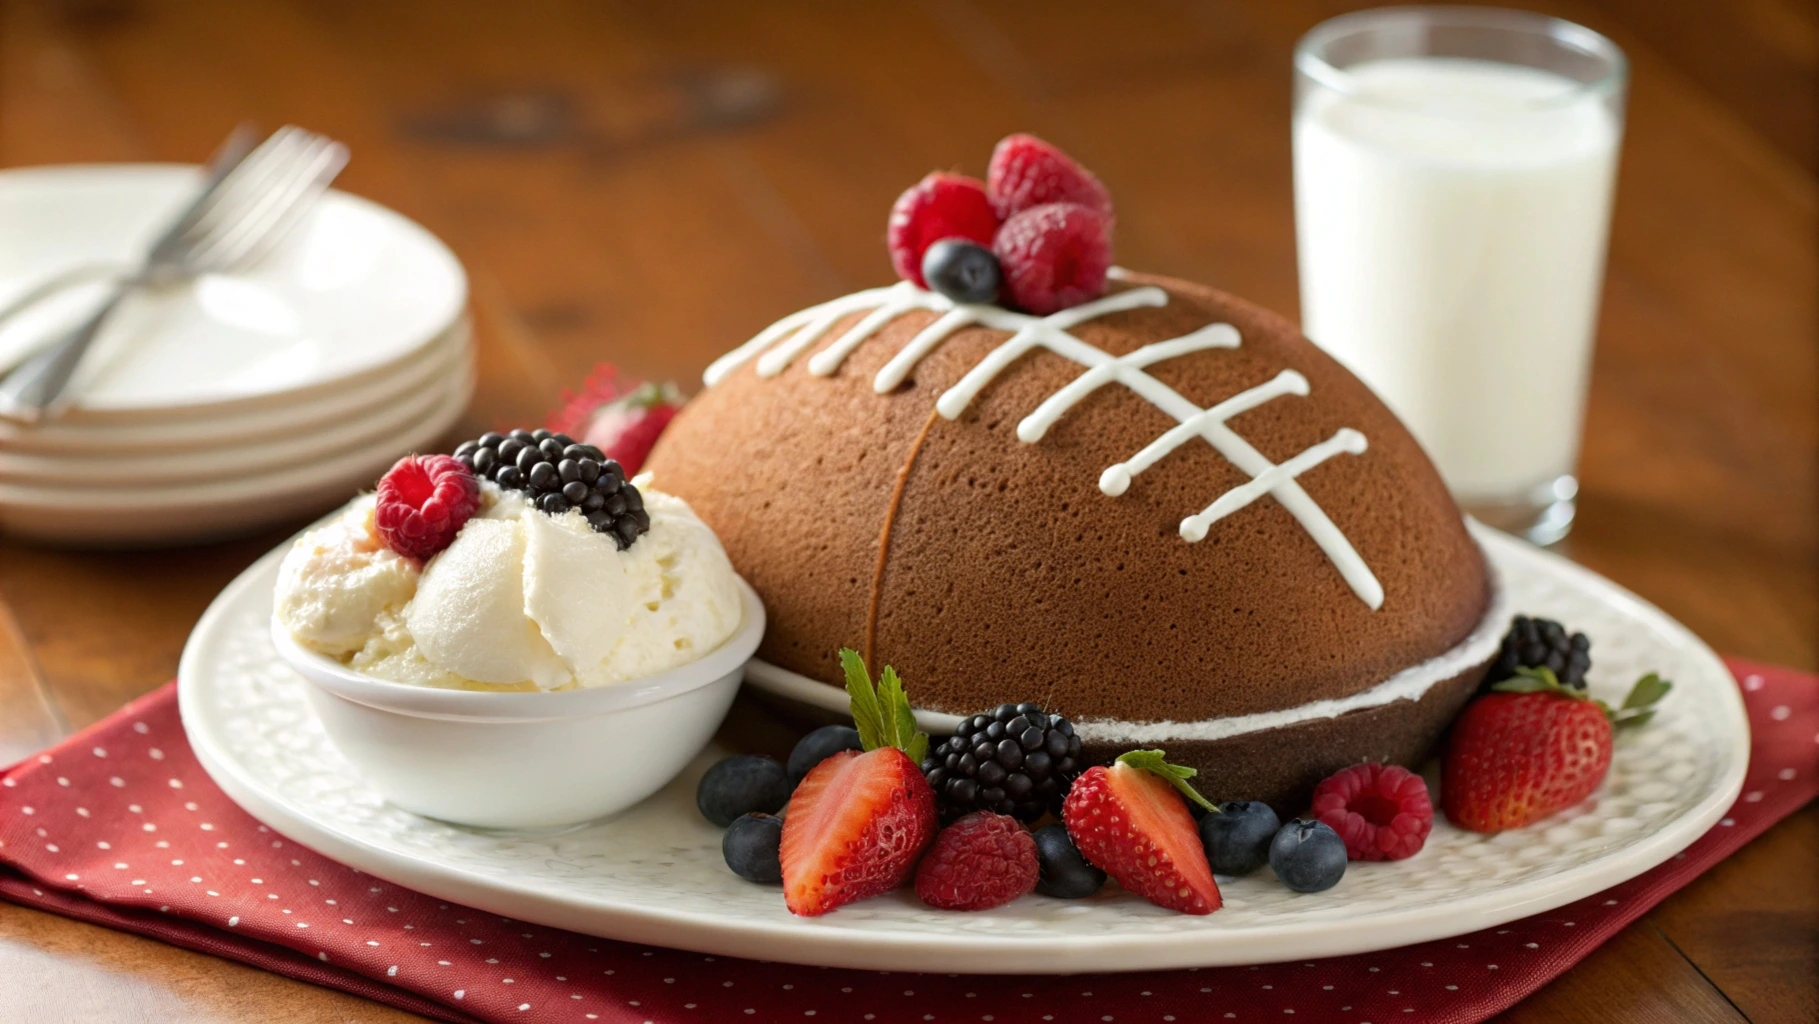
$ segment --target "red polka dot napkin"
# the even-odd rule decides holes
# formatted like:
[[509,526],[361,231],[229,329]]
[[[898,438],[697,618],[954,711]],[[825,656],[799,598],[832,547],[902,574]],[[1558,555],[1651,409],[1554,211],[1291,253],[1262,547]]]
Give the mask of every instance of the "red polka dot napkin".
[[1477,1022],[1500,1012],[1552,979],[1677,888],[1819,793],[1819,677],[1733,661],[1749,710],[1756,745],[1743,795],[1721,823],[1670,862],[1596,896],[1501,928],[1381,953],[1258,967],[1068,977],[938,976],[811,968],[731,959],[609,941],[537,926],[438,901],[346,868],[272,833],[225,798],[192,758],[178,719],[174,689],[165,687],[0,776],[0,897],[252,964],[447,1021],[710,1022],[734,1020],[1143,1022],[1307,1019],[1364,1022]]

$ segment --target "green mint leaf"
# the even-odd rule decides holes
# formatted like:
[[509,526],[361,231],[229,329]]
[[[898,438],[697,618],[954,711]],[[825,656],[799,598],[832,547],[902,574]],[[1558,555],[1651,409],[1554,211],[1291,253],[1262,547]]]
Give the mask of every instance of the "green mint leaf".
[[1651,709],[1620,716],[1613,722],[1613,728],[1618,729],[1636,728],[1647,724],[1655,716],[1655,711]]
[[845,676],[850,710],[864,749],[868,751],[892,744],[886,739],[884,717],[865,662],[857,652],[849,648],[841,648],[839,655]]
[[1645,709],[1653,706],[1666,696],[1672,687],[1672,682],[1663,679],[1656,673],[1650,672],[1639,679],[1627,696],[1622,705],[1623,709]]
[[1529,678],[1518,677],[1498,682],[1492,686],[1492,691],[1515,693],[1533,693],[1554,690],[1556,686],[1545,681]]
[[913,713],[900,677],[890,665],[883,669],[878,685],[874,688],[867,668],[859,653],[843,647],[840,653],[852,715],[863,746],[868,751],[888,746],[900,749],[914,762],[919,764],[927,755],[929,736],[917,729]]
[[1216,807],[1196,790],[1188,781],[1198,773],[1194,768],[1167,763],[1164,750],[1133,750],[1120,755],[1116,760],[1131,767],[1145,771],[1163,778],[1176,788],[1183,796],[1207,810],[1216,811]]
[[1547,692],[1572,699],[1583,700],[1588,696],[1582,691],[1562,684],[1552,670],[1545,667],[1520,666],[1516,670],[1518,676],[1494,684],[1491,689],[1498,692],[1527,693]]

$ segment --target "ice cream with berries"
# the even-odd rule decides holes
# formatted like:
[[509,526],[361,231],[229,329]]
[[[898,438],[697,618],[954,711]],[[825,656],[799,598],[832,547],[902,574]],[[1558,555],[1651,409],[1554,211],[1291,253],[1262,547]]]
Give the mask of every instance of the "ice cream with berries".
[[557,690],[611,685],[676,668],[713,650],[737,629],[743,612],[738,580],[716,537],[680,499],[626,481],[619,464],[560,433],[516,431],[463,444],[454,456],[408,456],[386,473],[375,495],[357,498],[336,517],[301,536],[283,562],[275,602],[275,617],[299,644],[377,678],[426,686],[496,690]]

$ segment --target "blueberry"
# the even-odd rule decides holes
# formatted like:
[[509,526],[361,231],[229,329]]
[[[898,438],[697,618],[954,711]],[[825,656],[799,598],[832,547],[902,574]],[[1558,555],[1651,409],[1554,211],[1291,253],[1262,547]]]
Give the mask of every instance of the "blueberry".
[[726,863],[734,873],[749,881],[761,883],[781,882],[780,849],[782,819],[763,813],[747,813],[733,821],[723,837],[722,848]]
[[1098,891],[1106,879],[1106,874],[1086,861],[1078,851],[1063,824],[1050,824],[1034,832],[1040,872],[1037,890],[1040,894],[1067,899],[1084,898]]
[[[988,249],[974,242],[961,238],[948,238],[936,242],[925,251],[921,267],[924,277],[930,288],[958,303],[991,303],[997,299],[1002,277],[1002,271],[997,257]],[[1015,705],[1004,705],[1002,709],[1015,713]]]
[[843,750],[863,750],[857,730],[849,726],[837,725],[827,725],[810,732],[796,745],[789,757],[787,764],[789,781],[792,785],[798,783],[817,765],[828,757]]
[[1256,801],[1229,801],[1220,806],[1218,813],[1208,814],[1198,822],[1201,840],[1210,864],[1217,874],[1244,875],[1256,870],[1269,861],[1272,842],[1281,826],[1278,816],[1267,804]]
[[784,806],[790,796],[790,785],[783,768],[772,759],[751,755],[737,755],[722,760],[711,767],[702,777],[697,790],[697,808],[711,822],[724,828],[742,815],[752,812],[774,813]]
[[1343,841],[1331,827],[1320,821],[1292,820],[1279,830],[1270,846],[1269,861],[1278,878],[1289,888],[1298,892],[1318,892],[1332,887],[1342,878],[1347,865],[1347,853]]

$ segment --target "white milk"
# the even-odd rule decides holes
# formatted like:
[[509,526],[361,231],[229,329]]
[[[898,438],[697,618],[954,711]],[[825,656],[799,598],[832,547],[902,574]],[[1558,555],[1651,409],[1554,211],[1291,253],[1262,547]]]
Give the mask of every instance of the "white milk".
[[1515,500],[1574,471],[1621,125],[1600,99],[1569,78],[1538,69],[1476,60],[1419,57],[1369,61],[1346,69],[1357,87],[1348,94],[1312,89],[1296,110],[1294,147],[1300,280],[1304,331],[1368,382],[1405,421],[1432,455],[1455,494],[1467,502]]

